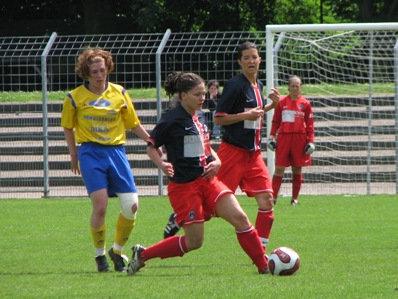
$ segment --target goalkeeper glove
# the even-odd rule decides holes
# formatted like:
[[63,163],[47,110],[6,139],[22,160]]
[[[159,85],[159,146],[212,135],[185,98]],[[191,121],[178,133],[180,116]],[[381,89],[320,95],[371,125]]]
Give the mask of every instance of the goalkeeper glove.
[[267,142],[267,146],[271,151],[275,151],[276,149],[276,142],[274,138],[270,138]]
[[305,147],[305,153],[306,155],[310,155],[315,151],[315,147],[314,143],[308,143]]

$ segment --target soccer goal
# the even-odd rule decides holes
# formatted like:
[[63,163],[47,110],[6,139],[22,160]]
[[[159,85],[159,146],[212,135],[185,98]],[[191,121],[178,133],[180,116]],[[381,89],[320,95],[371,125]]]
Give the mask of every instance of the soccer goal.
[[[266,77],[267,95],[273,86],[278,86],[283,96],[287,94],[287,81],[290,76],[298,75],[303,81],[302,94],[312,102],[315,119],[315,138],[317,151],[313,155],[313,165],[303,169],[304,179],[302,194],[365,194],[398,193],[398,151],[397,146],[398,114],[398,23],[365,23],[359,24],[289,25],[266,25]],[[268,150],[266,159],[272,175],[274,170],[274,153]],[[291,194],[291,184],[282,184],[281,194]],[[272,111],[267,116],[267,137],[271,126]],[[291,180],[291,174],[286,172],[284,182]]]

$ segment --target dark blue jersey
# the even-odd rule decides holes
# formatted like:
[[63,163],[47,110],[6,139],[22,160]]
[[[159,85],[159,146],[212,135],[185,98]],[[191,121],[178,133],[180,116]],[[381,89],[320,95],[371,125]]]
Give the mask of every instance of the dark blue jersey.
[[[254,87],[243,74],[241,74],[230,79],[224,86],[223,91],[216,108],[216,116],[221,117],[230,114],[235,114],[240,113],[258,106],[264,108],[265,104],[265,100],[262,94],[263,90],[263,84],[257,79],[257,87]],[[261,118],[257,121],[245,121],[223,126],[224,131],[223,136],[223,141],[227,142],[232,145],[252,151],[261,149],[261,131],[263,123],[263,119]]]
[[174,175],[170,180],[177,183],[183,183],[192,181],[204,173],[204,167],[212,158],[210,148],[209,135],[209,131],[200,112],[192,116],[180,105],[164,114],[163,115],[153,130],[147,142],[152,143],[156,149],[164,145],[166,149],[167,158],[168,162],[172,163],[174,168]]

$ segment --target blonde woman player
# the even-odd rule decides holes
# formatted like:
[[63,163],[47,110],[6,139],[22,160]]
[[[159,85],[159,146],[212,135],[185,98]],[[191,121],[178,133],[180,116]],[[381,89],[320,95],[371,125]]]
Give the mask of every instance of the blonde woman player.
[[64,129],[65,136],[71,159],[71,169],[74,174],[81,174],[92,204],[92,212],[90,220],[90,228],[95,251],[95,260],[98,272],[104,272],[110,269],[106,256],[106,228],[105,217],[107,209],[108,197],[119,197],[121,210],[117,220],[114,242],[108,253],[114,264],[115,271],[126,272],[125,262],[121,254],[135,224],[138,207],[138,197],[133,175],[125,152],[126,130],[131,130],[146,142],[149,134],[140,123],[128,93],[122,86],[108,82],[108,75],[114,70],[114,63],[110,52],[97,48],[89,48],[84,50],[78,58],[76,72],[86,82],[68,93],[64,101],[62,114],[61,125]]

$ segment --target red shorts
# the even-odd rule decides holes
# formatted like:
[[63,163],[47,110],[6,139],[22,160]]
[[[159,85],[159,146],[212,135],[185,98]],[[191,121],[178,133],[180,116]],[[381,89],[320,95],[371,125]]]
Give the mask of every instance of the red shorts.
[[174,211],[177,215],[176,218],[177,222],[181,227],[183,224],[187,225],[195,223],[200,223],[209,220],[209,216],[217,216],[215,210],[218,201],[224,194],[230,194],[234,193],[215,177],[206,181],[201,177],[200,177],[193,181],[188,183],[175,183],[170,181],[168,184],[168,193],[169,199]]
[[261,150],[254,151],[250,151],[240,148],[234,146],[225,142],[222,142],[217,153],[222,163],[222,164],[217,176],[226,186],[235,192],[238,187],[250,197],[254,197],[255,194],[266,193],[272,193],[272,181],[267,167],[261,155]]
[[275,166],[289,167],[287,166],[301,167],[308,166],[312,164],[311,156],[305,154],[305,147],[308,143],[307,134],[290,133],[292,134],[278,134],[277,139],[277,148],[275,154]]

